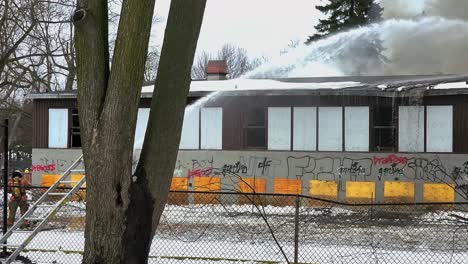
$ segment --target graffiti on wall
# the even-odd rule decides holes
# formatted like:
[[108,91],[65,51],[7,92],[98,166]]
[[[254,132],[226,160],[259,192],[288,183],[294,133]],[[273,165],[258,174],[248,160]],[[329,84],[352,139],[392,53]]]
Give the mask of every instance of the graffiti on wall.
[[73,163],[76,160],[58,159],[50,159],[45,157],[41,157],[35,164],[32,164],[31,168],[32,172],[41,172],[58,173],[62,173],[66,171]]
[[287,157],[287,161],[288,177],[293,178],[297,178],[299,179],[305,177],[317,180],[337,180],[346,178],[351,180],[355,180],[358,178],[363,178],[371,176],[372,170],[372,160],[369,158],[359,159],[326,157],[316,158],[312,156],[308,156],[297,157],[291,156]]
[[249,156],[242,155],[236,158],[228,160],[224,159],[217,159],[213,156],[202,159],[193,158],[189,160],[178,159],[173,175],[186,178],[209,176],[224,176],[233,175],[257,177],[283,177],[299,179],[304,178],[318,180],[417,180],[437,182],[446,182],[450,180],[465,180],[465,176],[468,176],[468,162],[449,168],[438,158],[430,159],[422,157],[416,157],[391,154],[384,156],[374,156],[367,158],[340,157],[307,155],[303,156],[285,156],[285,160],[262,156],[249,155]]
[[282,178],[299,179],[308,180],[337,181],[338,186],[343,186],[345,181],[420,181],[453,184],[458,191],[464,193],[468,198],[468,162],[462,162],[455,167],[453,162],[445,160],[445,163],[436,156],[428,155],[420,155],[416,156],[396,154],[374,155],[367,157],[360,155],[356,157],[344,155],[326,156],[316,153],[308,155],[284,155],[280,158],[276,155],[267,156],[259,155],[244,155],[225,157],[210,156],[206,158],[193,158],[197,155],[192,155],[190,159],[178,159],[174,175],[188,178],[209,176],[230,177]]
[[378,165],[383,164],[381,165],[390,164],[397,164],[395,165],[402,164],[406,164],[408,160],[407,157],[403,156],[399,156],[392,154],[387,155],[389,156],[382,157],[374,156],[373,159],[373,163],[374,165]]
[[189,161],[178,160],[175,167],[174,174],[179,177],[185,176],[186,178],[209,176],[223,176],[225,177],[230,175],[239,176],[266,177],[271,176],[275,176],[277,167],[281,166],[281,161],[262,156],[240,156],[236,161],[232,162],[215,161],[214,156],[207,159],[192,159]]
[[[213,176],[222,178],[222,184],[237,184],[238,177],[263,179],[267,179],[267,185],[270,191],[274,179],[283,178],[302,180],[303,191],[307,192],[310,180],[329,181],[335,181],[340,191],[347,181],[402,181],[447,183],[454,187],[456,192],[468,198],[468,156],[444,154],[437,155],[429,154],[389,154],[337,153],[329,154],[318,152],[314,153],[268,152],[241,151],[237,152],[222,151],[222,152],[193,151],[179,153],[174,172],[174,176],[188,179],[188,184],[196,177],[208,177]],[[74,161],[76,156],[68,158],[57,155],[43,155],[35,160],[31,168],[37,178],[42,174],[56,174],[65,172]]]
[[55,171],[56,167],[56,164],[52,164],[42,165],[38,164],[36,165],[32,165],[31,167],[31,171],[34,172],[48,172]]

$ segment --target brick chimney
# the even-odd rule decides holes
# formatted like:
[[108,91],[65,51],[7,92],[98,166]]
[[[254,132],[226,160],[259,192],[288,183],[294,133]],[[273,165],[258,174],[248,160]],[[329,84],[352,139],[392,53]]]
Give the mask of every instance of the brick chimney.
[[226,62],[223,60],[211,60],[208,62],[207,71],[207,80],[226,80],[227,78],[228,71]]

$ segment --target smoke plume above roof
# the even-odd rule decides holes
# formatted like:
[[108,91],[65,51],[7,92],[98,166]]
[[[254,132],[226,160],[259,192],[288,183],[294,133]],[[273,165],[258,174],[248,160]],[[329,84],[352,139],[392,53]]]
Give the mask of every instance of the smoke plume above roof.
[[468,1],[462,0],[380,0],[380,4],[384,7],[384,18],[413,18],[423,16],[438,16],[450,19],[457,19],[468,20],[468,13],[465,11],[468,10]]
[[[365,75],[408,75],[461,74],[468,73],[468,52],[466,52],[468,40],[468,16],[465,12],[468,8],[468,0],[380,0],[380,4],[384,7],[384,21],[379,24],[356,28],[349,31],[336,34],[308,45],[300,45],[285,55],[275,58],[244,76],[250,78],[311,77]],[[366,45],[380,39],[384,49],[383,54],[386,59],[377,59],[361,49]]]

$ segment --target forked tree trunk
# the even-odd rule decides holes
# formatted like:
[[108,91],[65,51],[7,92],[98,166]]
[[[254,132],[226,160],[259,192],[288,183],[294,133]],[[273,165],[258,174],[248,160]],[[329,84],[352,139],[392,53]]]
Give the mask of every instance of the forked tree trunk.
[[78,104],[80,115],[84,158],[87,178],[87,198],[84,263],[146,263],[152,238],[165,204],[177,154],[186,99],[190,83],[190,73],[204,11],[206,0],[172,0],[165,35],[156,85],[150,113],[150,119],[142,151],[136,172],[132,176],[132,165],[133,147],[136,120],[154,6],[154,0],[129,0],[123,1],[120,21],[112,63],[112,70],[109,69],[107,15],[107,1],[80,0],[73,18],[76,29],[77,72],[78,82]]

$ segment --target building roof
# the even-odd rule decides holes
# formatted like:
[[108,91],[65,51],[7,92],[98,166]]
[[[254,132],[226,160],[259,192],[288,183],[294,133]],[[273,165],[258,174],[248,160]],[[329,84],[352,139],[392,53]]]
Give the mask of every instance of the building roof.
[[[299,78],[273,79],[239,79],[208,81],[191,81],[189,97],[199,97],[214,92],[224,92],[228,95],[250,95],[254,94],[275,95],[284,95],[333,94],[358,95],[393,96],[408,96],[408,93],[415,91],[423,92],[427,95],[468,94],[468,75],[443,75],[419,76],[410,75],[406,76],[375,76],[341,77]],[[32,94],[27,95],[27,99],[76,98],[76,89],[75,91]],[[154,83],[145,83],[142,88],[142,98],[151,98],[154,87]]]

